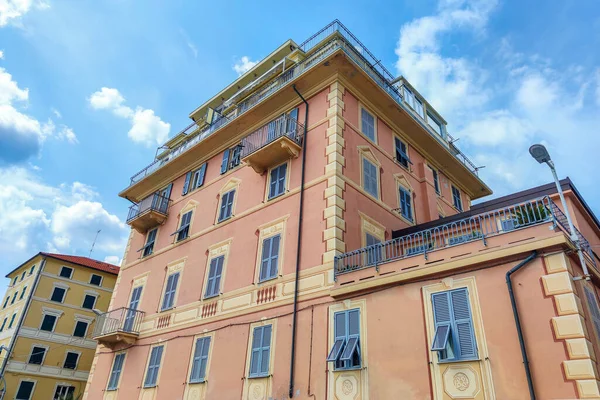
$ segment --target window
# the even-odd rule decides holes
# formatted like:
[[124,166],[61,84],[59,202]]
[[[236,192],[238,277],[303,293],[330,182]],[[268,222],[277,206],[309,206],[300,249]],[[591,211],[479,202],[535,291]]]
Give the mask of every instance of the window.
[[53,332],[54,330],[57,319],[57,316],[53,315],[45,314],[43,317],[42,323],[40,329],[44,331]]
[[427,112],[427,121],[429,125],[439,136],[444,137],[445,137],[443,127],[441,123],[434,117],[433,117],[431,113]]
[[269,193],[268,198],[269,199],[279,196],[285,193],[286,185],[287,163],[285,163],[271,170],[270,175]]
[[11,302],[11,305],[14,304],[18,295],[18,292],[14,292]]
[[19,298],[19,300],[22,300],[23,299],[27,289],[27,287],[26,285],[23,289]]
[[157,234],[157,232],[158,228],[154,228],[148,232],[145,245],[139,250],[137,251],[142,251],[142,257],[146,257],[152,254]]
[[140,321],[140,317],[135,318],[137,316],[135,311],[137,311],[140,300],[143,286],[138,286],[133,288],[130,299],[129,305],[129,309],[126,314],[125,319],[125,323],[123,327],[123,331],[129,332],[133,331],[137,326],[136,321],[139,325]]
[[411,191],[404,188],[404,187],[400,186],[399,189],[400,207],[400,211],[402,216],[410,221],[413,221],[412,200],[412,196]]
[[517,228],[517,225],[515,220],[511,218],[506,218],[508,219],[501,220],[501,228],[503,232],[507,232],[513,230]]
[[233,148],[224,150],[223,157],[221,167],[221,174],[227,173],[227,171],[236,167],[240,164],[241,160],[241,154],[242,146],[238,145]]
[[179,272],[177,272],[172,274],[168,277],[162,304],[161,311],[164,311],[173,308],[174,304],[176,291],[179,277]]
[[594,292],[594,289],[590,289],[588,286],[584,286],[585,295],[587,301],[591,316],[591,321],[594,327],[599,338],[600,338],[600,310],[598,305],[596,296]]
[[170,236],[176,235],[176,242],[178,242],[185,239],[189,236],[189,228],[191,223],[191,219],[193,211],[189,211],[182,215],[180,223],[180,227]]
[[72,399],[74,398],[75,386],[58,385],[56,388],[53,400],[61,400]]
[[66,293],[66,289],[59,287],[54,287],[54,289],[50,299],[51,300],[53,301],[62,303],[64,299]]
[[4,303],[3,308],[6,308],[10,299],[10,296],[7,296]]
[[378,167],[367,159],[368,158],[363,158],[363,187],[367,193],[371,194],[373,197],[378,198]]
[[23,271],[22,275],[21,276],[21,280],[22,282],[25,278],[26,274],[27,271]]
[[272,325],[265,325],[265,326],[254,327],[253,333],[251,355],[249,377],[261,377],[268,376],[269,372],[270,353]]
[[18,278],[18,276],[17,276],[13,279],[12,286],[16,285]]
[[72,352],[67,352],[64,363],[63,368],[75,370],[77,366],[79,355],[78,353]]
[[375,117],[365,109],[366,108],[361,107],[361,132],[374,142],[375,142]]
[[31,400],[31,396],[32,396],[35,383],[31,381],[21,381],[16,395],[15,400]]
[[410,163],[411,165],[412,163],[408,155],[407,145],[397,137],[394,138],[395,144],[395,155],[396,159],[403,167],[408,168]]
[[439,178],[437,170],[430,167],[433,176],[433,180],[435,191],[439,196],[440,192]]
[[73,269],[69,267],[63,266],[62,265],[59,275],[60,276],[64,278],[71,279],[73,273]]
[[202,186],[204,182],[207,165],[207,163],[203,163],[201,167],[193,171],[187,172],[182,192],[182,195],[185,195],[190,192]]
[[45,356],[46,348],[42,347],[34,346],[28,361],[29,364],[41,365]]
[[3,331],[8,320],[7,316],[6,318],[4,318],[2,325],[0,327],[0,332],[2,332]]
[[146,377],[144,383],[144,388],[155,387],[157,383],[158,375],[159,370],[163,351],[163,346],[156,346],[152,348],[148,365],[146,373]]
[[278,263],[280,240],[281,236],[279,234],[263,240],[261,263],[260,269],[259,280],[260,282],[271,279],[276,278],[278,271]]
[[13,326],[17,314],[15,312],[11,317],[10,322],[8,328],[9,329],[11,329]]
[[461,196],[459,189],[452,185],[452,190],[453,204],[455,208],[459,211],[463,211],[462,207],[462,203]]
[[224,255],[217,257],[212,259],[210,263],[205,292],[205,298],[213,297],[218,295],[220,291],[220,283],[223,270],[224,259]]
[[34,265],[30,268],[29,273],[29,275],[32,275],[35,269],[35,265]]
[[91,274],[90,281],[89,283],[92,285],[99,286],[101,286],[102,282],[102,278],[103,279],[101,275],[93,274]]
[[440,361],[445,361],[471,359],[477,358],[477,351],[468,296],[468,292],[466,288],[462,288],[454,290],[436,293],[432,294],[432,304],[434,316],[435,330],[431,351],[438,351],[438,356]]
[[330,352],[327,358],[327,362],[333,362],[335,369],[346,369],[359,368],[361,364],[360,337],[360,313],[359,309],[353,309],[334,313],[334,343]]
[[97,297],[93,295],[87,294],[86,294],[83,301],[82,308],[88,309],[92,310],[94,308],[96,301]]
[[88,322],[82,321],[76,321],[75,327],[74,331],[73,336],[83,338],[85,337],[87,332],[88,326]]
[[235,193],[235,189],[230,191],[229,191],[222,195],[219,215],[218,222],[220,222],[229,218],[232,216],[232,212],[233,204]]
[[110,376],[108,385],[107,390],[116,390],[118,387],[120,376],[123,366],[125,358],[125,353],[120,353],[115,355]]
[[[381,261],[382,257],[382,248],[379,246],[375,246],[381,243],[381,240],[375,236],[369,233],[366,233],[366,238],[365,242],[367,247],[367,265],[372,265],[377,263]],[[375,247],[369,247],[373,246]]]
[[211,339],[210,335],[205,337],[199,338],[196,341],[194,355],[192,363],[192,369],[190,379],[190,383],[204,382],[205,378],[206,371],[209,353]]
[[405,101],[412,109],[416,111],[418,115],[424,118],[424,114],[423,105],[420,99],[417,98],[413,92],[406,87],[404,87],[404,97]]

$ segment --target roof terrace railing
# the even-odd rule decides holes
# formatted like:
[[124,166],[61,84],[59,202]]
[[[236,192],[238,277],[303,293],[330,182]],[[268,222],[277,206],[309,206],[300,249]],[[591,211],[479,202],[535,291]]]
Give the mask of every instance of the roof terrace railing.
[[[170,151],[168,155],[156,160],[136,174],[131,178],[130,185],[135,184],[213,133],[269,97],[310,69],[332,53],[340,49],[366,73],[403,108],[408,111],[409,106],[405,104],[399,89],[392,84],[394,77],[352,33],[340,22],[335,20],[299,46],[304,52],[311,52],[310,56],[285,71],[268,84],[228,110],[226,115],[219,115],[216,120],[210,125],[201,129],[194,129],[192,124],[181,132],[191,137]],[[451,149],[452,154],[472,172],[477,175],[477,169],[471,161],[462,153]],[[448,145],[447,140],[431,130],[426,124],[419,120],[423,127],[434,137],[444,145]],[[418,118],[410,112],[408,113],[418,120]],[[317,50],[313,49],[320,44]],[[323,43],[328,37],[330,39]]]
[[[334,278],[340,275],[354,271],[373,267],[378,271],[381,264],[403,259],[421,254],[427,259],[429,252],[479,240],[485,244],[487,238],[508,232],[544,223],[551,222],[568,233],[565,222],[566,218],[562,212],[548,196],[473,216],[402,236],[391,240],[352,251],[336,256],[334,260]],[[591,248],[581,233],[577,232],[583,247],[594,260],[593,254],[590,254]]]

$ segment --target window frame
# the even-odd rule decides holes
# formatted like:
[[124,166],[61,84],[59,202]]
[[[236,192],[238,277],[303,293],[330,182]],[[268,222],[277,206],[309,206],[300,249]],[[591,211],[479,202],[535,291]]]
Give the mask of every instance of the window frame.
[[[90,276],[89,284],[94,286],[101,287],[102,287],[103,279],[104,277],[101,275],[92,273]],[[94,282],[93,284],[92,281],[94,277],[99,277],[100,279],[100,281],[98,285],[97,286]]]
[[4,329],[8,321],[8,317],[9,316],[5,317],[3,321],[1,326],[0,327],[0,331],[1,333]]
[[[444,124],[440,123],[440,118],[435,115],[429,110],[428,109],[426,113],[427,117],[426,121],[428,126],[437,134],[442,138],[444,139],[446,138],[446,134]],[[430,120],[434,122],[439,128],[440,132],[437,131],[436,127],[431,124]]]
[[[24,378],[19,381],[19,384],[15,393],[15,400],[31,400],[34,398],[32,397],[35,393],[35,390],[37,382],[37,380],[35,380],[28,378]],[[33,385],[30,392],[28,397],[27,398],[19,397],[19,392],[21,388],[21,386],[24,382],[28,383],[32,383]]]
[[[68,396],[69,394],[69,389],[73,389],[71,393],[74,395],[75,391],[75,386],[67,384],[63,384],[57,383],[55,386],[54,394],[53,398],[54,400],[63,398],[67,398],[66,397],[56,397],[58,392],[58,396]],[[58,389],[65,388],[67,389],[66,393],[60,393]]]
[[[118,390],[122,373],[125,365],[126,357],[126,351],[122,351],[124,352],[119,352],[114,355],[112,364],[108,379],[106,391],[113,391]],[[115,373],[115,367],[117,359],[122,356],[116,380],[114,383],[114,386],[110,384],[113,383],[113,377]]]
[[[185,211],[180,217],[179,220],[179,226],[177,230],[170,235],[175,237],[175,243],[181,242],[190,237],[190,233],[194,209]],[[189,222],[184,224],[184,218],[189,214]]]
[[[64,359],[62,368],[65,369],[69,369],[75,371],[76,371],[81,357],[81,352],[71,350],[67,350],[65,353],[65,357]],[[73,368],[67,367],[67,361],[70,354],[74,354],[76,355],[76,359]]]
[[[424,102],[416,95],[414,91],[410,89],[404,83],[403,87],[404,93],[404,102],[415,112],[422,118],[425,119],[425,113]],[[418,110],[416,106],[417,105],[421,106]]]
[[[190,368],[188,382],[190,384],[205,383],[208,372],[212,349],[213,335],[204,335],[194,337],[194,343],[191,354]],[[202,347],[199,355],[196,354],[198,349],[198,343],[202,340]],[[201,374],[202,370],[202,362],[204,362],[204,375]],[[205,356],[203,353],[206,345],[208,348]],[[198,377],[194,377],[194,372],[198,371]]]
[[429,166],[430,169],[432,173],[434,188],[435,192],[437,195],[441,195],[441,189],[439,175],[439,171],[433,167],[431,166]]
[[[158,233],[158,227],[151,229],[146,233],[145,243],[143,247],[137,251],[142,253],[140,258],[144,258],[149,256],[153,254],[154,250],[154,245],[155,245]],[[153,233],[153,237],[151,241],[150,240],[150,239]]]
[[[375,113],[372,112],[361,103],[359,103],[359,130],[361,134],[372,142],[377,144],[377,131],[378,119]],[[364,131],[363,123],[365,122],[363,116],[363,112],[367,113],[367,114],[373,118],[373,135],[372,139],[368,132]]]
[[[179,283],[181,275],[181,271],[177,270],[179,271],[174,271],[167,275],[164,286],[162,299],[160,307],[160,312],[168,311],[175,308],[176,295],[178,294]],[[176,276],[178,278],[173,278],[175,281],[175,283],[171,283],[171,289],[169,289],[169,282],[170,278]],[[169,299],[168,305],[167,303],[167,296],[170,296]],[[175,285],[175,288],[173,289],[172,285]]]
[[[289,179],[288,179],[290,167],[288,160],[268,170],[267,189],[267,201],[274,199],[283,195],[288,191],[288,187]],[[272,190],[273,186],[277,189],[279,188],[278,182],[283,180],[283,187],[281,192],[272,193],[271,188]],[[273,172],[277,171],[277,184],[273,185]],[[281,168],[285,168],[282,178],[281,173]]]
[[[261,283],[275,279],[280,275],[280,267],[279,269],[281,249],[283,243],[282,236],[280,232],[274,234],[269,236],[263,237],[260,246],[260,254],[258,282]],[[265,247],[266,241],[270,241],[269,250],[269,256],[267,260],[265,260]],[[277,237],[277,253],[274,257],[273,252],[273,242]],[[267,272],[264,277],[262,273],[263,269],[264,262],[267,262],[267,267],[266,265]],[[271,274],[273,267],[273,259],[275,259],[275,270],[274,274]]]
[[[337,371],[355,370],[363,368],[363,360],[361,348],[361,311],[360,307],[354,307],[352,308],[333,312],[333,337],[334,341],[327,357],[326,362],[334,362],[333,370]],[[350,313],[357,313],[358,319],[357,321],[358,333],[350,333]],[[338,316],[343,316],[344,320],[344,335],[337,333],[337,325],[336,321]],[[351,349],[349,356],[345,357],[346,359],[342,360],[342,356],[345,354],[348,345],[352,339],[355,339]],[[353,358],[356,352],[358,355],[358,365],[353,365]],[[335,354],[335,346],[343,341]]]
[[[462,202],[462,198],[460,189],[458,188],[453,184],[451,184],[451,190],[453,201],[453,207],[457,210],[461,212],[463,212],[464,211]],[[458,203],[457,205],[457,201],[458,199]]]
[[[90,322],[79,319],[75,319],[75,322],[73,330],[72,336],[75,337],[79,338],[84,339],[87,337],[88,330],[90,325]],[[76,331],[77,333],[77,328],[80,323],[83,324],[85,324],[85,328],[82,336],[75,335]]]
[[[403,140],[396,134],[393,135],[394,143],[394,160],[401,166],[407,170],[410,170],[410,166],[413,164],[410,158],[409,153],[409,148],[407,143]],[[404,147],[404,150],[401,148]]]
[[15,291],[13,294],[10,304],[11,305],[13,305],[15,302],[17,298],[19,293],[17,292],[19,291]]
[[[210,258],[208,265],[208,269],[206,275],[205,285],[203,298],[208,299],[216,297],[221,294],[221,288],[224,275],[225,265],[225,253],[217,256]],[[211,276],[211,272],[213,271],[213,262],[215,262],[215,271],[214,276]],[[210,286],[212,281],[212,290],[209,294],[209,284]],[[219,267],[219,259],[220,261],[220,272],[216,273]]]
[[398,185],[399,197],[399,206],[400,214],[406,219],[412,223],[414,223],[415,218],[414,217],[414,211],[413,192],[411,189],[407,188],[402,185]]
[[21,295],[19,296],[19,300],[22,300],[23,299],[27,289],[27,286],[24,286],[21,292]]
[[[361,166],[362,190],[370,196],[378,200],[380,199],[380,175],[379,166],[367,157],[363,155],[361,161]],[[375,176],[376,192],[375,194],[371,193],[367,187],[367,180],[365,168],[365,163],[367,163],[375,169]]]
[[[271,365],[273,341],[275,330],[273,324],[266,324],[252,327],[252,333],[250,336],[249,347],[250,353],[248,371],[248,378],[262,378],[270,376],[271,370]],[[260,346],[255,348],[254,345],[254,339],[258,329],[261,331]],[[264,365],[263,354],[266,350],[268,353],[267,368],[267,372],[261,372]],[[257,354],[258,358],[257,364],[258,370],[257,372],[252,372],[252,364],[255,354]],[[269,339],[268,346],[265,346],[264,341],[265,330],[269,327]]]
[[12,329],[17,315],[17,312],[14,312],[11,317],[8,327],[8,329]]
[[[166,346],[163,344],[152,346],[148,355],[148,358],[143,379],[143,383],[142,387],[145,389],[148,388],[152,388],[157,386],[159,381],[162,363],[162,360],[164,356],[164,351]],[[158,360],[154,360],[158,364],[151,364],[155,349],[157,349],[160,348],[160,354],[157,356]],[[153,382],[148,382],[150,371],[152,367],[152,375],[156,371]]]
[[[27,362],[27,364],[35,365],[39,365],[41,366],[44,364],[45,358],[48,352],[49,348],[48,346],[37,344],[32,344],[31,346],[31,350],[28,357]],[[31,363],[31,358],[33,355],[35,347],[36,348],[40,349],[44,349],[42,356],[42,358],[39,364],[37,363]]]
[[[218,216],[217,223],[220,223],[229,219],[233,217],[234,210],[234,206],[237,187],[229,190],[221,194],[219,201]],[[229,213],[227,216],[226,214],[229,208]],[[227,203],[224,202],[227,197]]]
[[[38,329],[39,331],[50,332],[54,332],[56,328],[56,326],[58,322],[59,316],[54,313],[43,312],[40,325]],[[53,317],[54,319],[51,330],[49,330],[43,329],[44,323],[46,317]]]
[[24,270],[21,275],[21,282],[24,280],[27,272],[27,270]]
[[[94,294],[88,293],[84,293],[84,297],[82,303],[81,308],[88,310],[92,310],[94,309],[97,302],[99,296]],[[91,308],[84,307],[86,300],[89,297],[87,296],[95,298],[94,299],[94,300]]]
[[[62,278],[72,280],[73,275],[74,271],[74,268],[66,266],[62,265],[64,266],[61,266],[61,270],[59,272],[58,276]],[[70,270],[70,273],[68,277],[67,276],[63,276],[62,274],[65,269]]]
[[7,298],[6,296],[3,306],[3,310],[4,309],[7,307],[10,300],[10,294],[7,294]]

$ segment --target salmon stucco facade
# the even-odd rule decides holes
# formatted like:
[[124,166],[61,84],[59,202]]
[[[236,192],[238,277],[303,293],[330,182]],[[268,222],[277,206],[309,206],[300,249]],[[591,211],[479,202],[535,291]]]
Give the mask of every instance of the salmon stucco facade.
[[73,400],[83,395],[97,344],[92,338],[96,314],[107,311],[119,270],[118,266],[83,257],[41,252],[34,256],[6,275],[11,280],[0,310],[0,343],[3,347],[0,360],[1,375],[3,379],[1,399]]
[[598,300],[599,260],[593,250],[599,244],[600,224],[568,179],[562,185],[580,240],[573,242],[556,189],[551,184],[472,206],[471,202],[492,193],[477,175],[478,169],[454,144],[442,116],[402,77],[396,78],[337,20],[301,44],[288,40],[258,64],[189,115],[194,122],[163,145],[154,162],[135,175],[119,195],[133,202],[127,220],[132,229],[108,312],[99,317],[92,337],[99,341],[83,399],[93,400],[320,399],[343,400],[412,399],[567,399],[600,397],[597,371],[600,319]]

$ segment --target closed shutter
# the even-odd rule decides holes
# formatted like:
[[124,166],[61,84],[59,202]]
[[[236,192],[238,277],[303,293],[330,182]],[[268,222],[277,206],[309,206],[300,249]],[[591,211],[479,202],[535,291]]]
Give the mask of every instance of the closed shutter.
[[272,237],[264,239],[263,244],[261,266],[259,280],[261,281],[274,278],[277,276],[278,262],[279,249],[280,241],[280,234]]
[[586,297],[591,315],[591,319],[593,324],[596,331],[596,335],[600,336],[600,312],[596,298],[595,293],[590,289],[588,287],[584,287]]
[[183,185],[182,195],[186,195],[188,193],[189,189],[190,182],[192,174],[192,172],[191,171],[186,174],[185,178],[184,187]]
[[205,337],[197,339],[193,362],[191,375],[190,378],[190,382],[203,382],[205,379],[206,369],[208,358],[209,350],[211,339],[210,337]]
[[366,159],[363,159],[363,169],[364,189],[369,193],[375,197],[378,197],[377,176],[377,167]]
[[113,363],[113,367],[111,373],[107,390],[116,390],[119,380],[119,379],[123,365],[125,354],[121,353],[116,355]]
[[291,110],[289,114],[288,125],[288,136],[293,137],[298,136],[298,133],[296,132],[297,128],[297,124],[299,108],[294,108],[296,109]]
[[210,264],[206,288],[205,293],[205,298],[212,297],[218,295],[220,291],[220,283],[224,261],[224,256],[220,256],[212,259]]
[[207,163],[204,163],[200,168],[198,181],[196,187],[200,187],[203,185],[205,178]]
[[469,304],[467,289],[459,289],[451,292],[452,305],[454,321],[456,329],[456,341],[458,345],[458,356],[461,358],[468,358],[475,357],[477,353],[474,336],[472,319]]
[[152,349],[149,363],[145,381],[144,383],[144,387],[151,387],[156,386],[161,359],[163,350],[163,346],[157,346]]
[[223,174],[226,172],[227,172],[229,164],[229,156],[230,150],[228,149],[226,149],[223,154],[223,157],[221,167],[221,174]]
[[267,376],[269,371],[270,348],[271,334],[271,325],[268,325],[254,328],[252,343],[251,359],[250,364],[250,371],[249,373],[250,377],[259,376]]
[[175,293],[176,291],[179,275],[179,273],[174,273],[168,277],[164,298],[163,297],[162,311],[173,307]]

